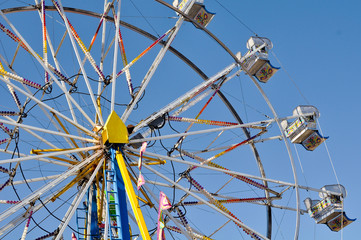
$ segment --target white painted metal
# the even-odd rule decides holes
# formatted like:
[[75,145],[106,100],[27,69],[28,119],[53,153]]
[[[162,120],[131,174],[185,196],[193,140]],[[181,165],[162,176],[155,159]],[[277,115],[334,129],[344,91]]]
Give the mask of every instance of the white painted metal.
[[35,127],[30,125],[27,125],[19,123],[14,123],[14,122],[1,119],[0,118],[0,123],[8,124],[14,126],[16,126],[21,128],[33,130],[45,133],[59,136],[76,139],[87,142],[95,143],[99,143],[99,140],[92,139],[76,136],[78,135],[72,135],[60,132],[49,130],[42,128]]
[[[10,163],[15,162],[33,160],[39,160],[44,159],[48,157],[56,156],[73,153],[84,151],[87,151],[96,150],[102,147],[98,146],[92,146],[90,147],[82,148],[78,148],[70,150],[63,151],[59,151],[51,153],[39,155],[34,155],[25,157],[17,158],[10,159],[0,160],[0,164]],[[49,162],[51,162],[50,160]],[[81,161],[80,163],[82,163]]]
[[[171,44],[178,32],[181,26],[185,19],[181,16],[176,23],[176,24],[173,31],[168,38],[166,42],[166,45],[162,47],[162,48],[158,54],[146,75],[143,80],[140,88],[136,95],[136,97],[132,100],[131,105],[127,107],[127,108],[124,112],[121,118],[123,122],[127,122],[126,121],[137,103],[139,99],[142,95],[150,80],[155,72],[157,68]],[[191,0],[189,7],[186,9],[185,13],[188,13],[194,2],[194,0]],[[136,129],[133,130],[136,131]]]
[[[49,120],[57,129],[60,133],[62,131],[61,129],[51,116],[50,116],[48,112],[45,111],[44,107],[40,104],[39,103],[39,108],[42,110],[44,114]],[[29,89],[26,85],[23,85],[23,86],[27,92],[27,94],[21,91],[19,91],[23,93],[23,94],[29,98],[29,96],[30,96],[34,97],[30,90]],[[13,84],[8,79],[7,86],[12,88],[13,89],[14,89]],[[70,145],[68,146],[74,147],[69,139],[65,138],[65,141]],[[1,58],[3,61],[4,62],[8,64],[6,60],[6,59]],[[12,73],[14,73],[16,72],[12,70],[14,69],[11,69]],[[0,76],[0,81],[4,79],[1,79],[2,76]],[[6,76],[4,76],[5,80],[7,80]],[[20,88],[14,87],[18,89]],[[57,112],[55,111],[54,111],[52,112]]]
[[47,192],[51,189],[55,187],[60,183],[76,172],[83,167],[98,157],[102,154],[102,153],[101,149],[86,159],[67,171],[56,179],[39,189],[35,191],[27,197],[26,197],[19,203],[7,209],[7,210],[0,214],[0,222],[15,213],[28,204],[36,199],[43,194]]
[[[62,118],[75,126],[85,132],[89,135],[93,137],[98,139],[100,137],[98,136],[89,130],[80,125],[59,112],[53,108],[44,103],[31,95],[31,94],[26,93],[26,92],[11,82],[7,83],[12,86],[12,87],[32,100],[50,111],[51,112],[55,113],[58,116]],[[6,79],[1,76],[0,75],[0,80],[6,83]]]
[[[54,149],[60,149],[60,147],[58,147],[45,139],[40,136],[32,131],[26,128],[24,128],[24,130],[33,136],[38,139],[42,142],[43,142]],[[15,122],[14,120],[9,117],[5,117],[7,116],[4,117],[10,121]],[[71,158],[70,154],[69,156],[68,154],[67,157]],[[78,152],[79,156],[79,157],[83,157],[79,154]],[[71,144],[72,148],[74,148],[73,145],[72,146]]]
[[113,61],[112,84],[111,99],[111,112],[114,111],[115,99],[116,80],[117,73],[116,72],[117,68],[118,50],[118,45],[119,33],[118,35],[119,29],[120,10],[121,6],[121,0],[118,0],[117,17],[115,23],[116,28],[115,33],[114,56]]
[[[52,160],[50,159],[46,159],[41,156],[41,157],[37,159],[37,160],[50,163],[53,164],[67,167],[71,167],[72,166],[71,164],[59,161]],[[6,150],[4,149],[0,149],[1,154],[2,153],[6,153],[10,155],[13,155],[13,151]],[[19,153],[19,156],[22,157],[28,157],[31,155],[22,154],[24,153]],[[16,162],[15,160],[14,162]]]
[[[293,183],[291,183],[279,180],[272,179],[268,178],[264,178],[257,176],[244,173],[242,173],[234,171],[211,167],[207,165],[203,165],[198,163],[186,161],[186,160],[176,158],[158,154],[149,152],[144,152],[144,155],[150,156],[161,160],[167,160],[172,161],[190,166],[194,166],[211,170],[226,173],[231,175],[242,176],[255,179],[278,184],[283,185],[294,187],[296,185]],[[321,189],[314,188],[300,185],[298,185],[299,188],[316,192],[321,192],[328,193],[339,196],[341,194],[340,193],[321,190]],[[138,154],[138,150],[130,147],[125,147],[125,149]]]
[[145,126],[154,120],[168,112],[169,112],[173,110],[184,102],[190,97],[196,93],[200,90],[206,88],[210,86],[214,83],[219,80],[219,78],[227,74],[238,65],[236,63],[232,63],[224,69],[206,81],[203,82],[186,93],[166,106],[160,110],[155,114],[151,116],[146,119],[141,123],[134,128],[134,132]]
[[[19,215],[18,215],[14,218],[11,221],[1,228],[0,229],[0,236],[4,234],[7,230],[12,229],[20,224],[26,220],[27,220],[26,215],[25,217],[26,210],[22,209],[21,211],[18,211]],[[33,208],[33,212],[35,213],[45,205],[50,202],[51,196],[41,202],[43,202],[43,204],[41,203],[36,204]]]
[[289,143],[286,138],[286,136],[283,129],[281,125],[281,121],[278,116],[274,108],[263,90],[260,86],[256,79],[252,76],[249,75],[252,80],[265,100],[272,112],[274,116],[274,118],[279,128],[283,138],[285,140],[284,142],[289,156],[293,174],[295,183],[294,182],[294,186],[296,191],[296,209],[297,207],[296,216],[296,225],[294,239],[297,240],[299,235],[300,221],[300,197],[298,181],[297,173],[294,161],[290,147]]
[[[51,39],[49,36],[48,32],[46,29],[47,43],[49,43],[49,46],[52,56],[54,62],[57,70],[60,72],[61,69],[58,61],[56,57],[55,58],[55,54]],[[76,116],[75,115],[74,110],[69,99],[68,95],[66,94],[65,93],[66,100],[70,111],[74,122],[77,122]],[[66,86],[64,82],[62,81],[61,83],[64,89],[66,89]],[[41,17],[41,13],[39,9],[38,11],[40,19]],[[38,4],[39,4],[38,0],[35,0],[35,3]],[[49,65],[48,66],[49,68]]]
[[149,170],[160,177],[172,184],[186,193],[192,196],[206,205],[211,208],[240,225],[241,226],[245,229],[246,229],[256,234],[263,239],[268,240],[270,239],[266,237],[261,234],[260,233],[241,222],[236,219],[227,213],[220,210],[216,207],[208,202],[197,195],[191,192],[186,188],[185,188],[179,184],[173,181],[164,175],[150,167],[146,165],[142,165]]
[[[44,181],[57,178],[63,174],[57,174],[59,175],[54,175],[43,177],[28,179],[20,181],[13,181],[12,184],[15,185],[23,184],[28,183],[36,182],[40,181]],[[72,174],[75,175],[77,174]]]
[[[93,91],[91,87],[88,79],[87,74],[83,66],[77,47],[75,43],[74,36],[72,35],[70,27],[67,18],[60,0],[58,0],[59,2],[60,10],[66,27],[68,32],[69,37],[71,41],[73,48],[75,54],[79,65],[81,69],[82,74],[90,95],[91,100],[95,109],[95,111],[99,117],[99,120],[102,125],[104,124],[103,120],[96,102],[95,100]],[[91,53],[87,52],[85,54],[89,61],[93,60],[89,58],[90,54]],[[92,126],[95,126],[94,122]]]
[[75,202],[68,210],[67,214],[65,215],[63,220],[60,226],[59,225],[59,230],[58,234],[55,239],[56,240],[60,240],[64,231],[75,212],[78,206],[81,202],[87,190],[92,183],[95,177],[103,163],[104,159],[104,157],[99,163],[94,171],[90,177],[82,192],[81,192],[79,196]]
[[66,89],[64,89],[50,69],[46,66],[44,64],[42,60],[40,59],[39,58],[35,52],[13,25],[7,18],[4,13],[0,10],[0,14],[9,25],[15,33],[18,36],[33,55],[35,58],[43,67],[48,73],[50,76],[63,92],[64,94],[68,95],[69,98],[72,102],[87,120],[88,120],[92,127],[94,127],[95,124],[94,123],[89,117],[78,104],[70,95]]
[[177,134],[163,135],[162,136],[145,138],[129,140],[129,143],[136,143],[141,142],[158,140],[162,139],[177,138],[185,136],[196,135],[214,132],[219,132],[224,131],[241,128],[258,125],[261,124],[268,122],[269,123],[275,121],[273,120],[264,120],[266,121],[262,121],[244,124],[240,124],[231,126],[215,128],[190,132],[185,132]]

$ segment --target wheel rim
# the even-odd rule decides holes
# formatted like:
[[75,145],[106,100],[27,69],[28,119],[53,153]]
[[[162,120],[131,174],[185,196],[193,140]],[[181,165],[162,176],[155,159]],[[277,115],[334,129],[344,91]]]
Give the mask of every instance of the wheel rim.
[[[95,109],[90,109],[92,108],[91,104],[86,104],[92,101],[90,97],[88,96],[83,96],[83,98],[78,97],[78,99],[74,101],[86,105],[85,107],[81,106],[79,108],[75,114],[75,115],[79,116],[77,118],[77,122],[80,122],[79,125],[84,126],[85,129],[78,129],[81,127],[74,127],[69,124],[69,120],[66,126],[64,124],[64,128],[69,132],[75,132],[72,137],[68,137],[66,141],[65,139],[67,138],[62,138],[61,136],[53,138],[52,142],[61,142],[62,145],[69,145],[74,147],[78,149],[82,148],[81,145],[86,146],[92,146],[94,141],[93,140],[98,138],[94,136],[94,132],[93,134],[93,138],[86,137],[86,134],[80,133],[79,132],[87,130],[89,135],[92,130],[94,126],[91,126],[91,121],[95,122],[97,120],[93,117],[95,116],[95,111],[97,111],[96,107],[93,108]],[[59,121],[63,123],[67,121],[62,118],[60,113],[64,112],[67,113],[63,115],[67,115],[69,119],[73,118],[71,116],[70,106],[64,106],[66,107],[62,108],[56,105],[60,105],[61,101],[55,103],[55,100],[53,104],[48,103],[50,104],[48,105],[55,106],[59,109],[58,112],[53,114],[54,115],[49,118],[52,120],[42,120],[45,122],[53,124],[51,121],[56,122],[58,122],[57,118],[61,119]],[[168,171],[172,168],[168,165],[168,169],[155,167],[149,170],[148,168],[149,172],[148,173],[144,173],[144,175],[148,177],[148,182],[146,186],[151,185],[152,181],[153,181],[150,176],[152,176],[152,174],[158,175],[158,178],[163,175],[160,173],[158,173],[159,170]],[[82,152],[83,154],[78,154],[73,157],[69,154],[73,154],[72,150],[68,150],[71,151],[66,155],[62,154],[63,158],[69,158],[66,160],[71,161],[76,161],[76,159],[87,159],[87,157],[82,155],[86,155],[86,151],[91,151],[92,153],[96,151],[93,150],[97,147],[92,148],[94,149],[89,150],[87,149]],[[133,161],[134,163],[137,159],[130,153],[136,153],[139,151],[137,150],[133,150],[128,146],[123,149],[125,154],[129,159],[129,161]],[[245,143],[253,145],[252,149],[253,148],[255,152],[256,158],[259,158],[258,155],[257,151],[253,144],[253,143],[250,138],[256,135],[254,132],[256,132],[256,130],[253,131],[253,136],[248,133],[246,133],[243,137],[243,141],[244,141],[248,139]],[[150,113],[146,114],[145,114],[141,117],[135,116],[131,116],[131,121],[135,126],[141,120],[147,118],[143,116],[149,116],[153,113],[148,111]],[[107,105],[106,100],[103,100],[101,110],[104,117],[104,123],[109,113],[110,115],[110,111],[107,109],[105,105]],[[85,119],[85,116],[81,117],[81,113],[80,109],[86,109],[87,112],[92,114],[89,114],[90,118],[88,121]],[[192,143],[192,138],[191,136],[186,138],[189,140],[187,149],[191,149],[196,147]],[[12,120],[7,118],[6,122],[4,118],[3,122],[5,126],[12,126],[17,127],[10,121]],[[90,72],[93,74],[91,75],[96,75],[94,68],[88,64],[86,72]],[[154,152],[160,151],[159,149],[163,148],[160,144],[159,139],[155,146],[153,146],[153,150],[158,148],[158,150],[154,150]],[[171,125],[169,126],[165,126],[163,127],[168,127],[168,130],[161,128],[161,131],[164,131],[169,133],[173,131],[172,128],[174,127]],[[36,148],[42,149],[46,149],[49,148],[49,147],[50,146],[41,148],[43,147],[41,146],[45,145],[43,140],[42,143],[36,145]],[[33,126],[37,126],[45,128],[48,128],[44,126],[40,123],[38,122],[36,123],[32,123],[29,125]],[[37,107],[36,105],[35,109],[37,110],[32,110],[35,112],[32,118],[36,119],[37,117],[38,116],[34,117],[39,110],[40,113],[41,109],[40,108],[36,109]],[[178,126],[179,129],[183,129],[190,123],[184,122],[183,125]],[[146,111],[150,104],[146,104],[146,106],[142,108],[140,105],[140,111]],[[174,143],[169,143],[165,146],[170,150],[173,145],[174,147]],[[59,161],[62,162],[63,172],[67,167],[62,158],[62,160]],[[78,89],[86,89],[86,86],[83,84],[79,84]],[[192,109],[189,110],[194,116],[197,115],[197,111]],[[228,120],[232,114],[228,114],[230,115],[220,119],[220,121],[224,120]],[[94,162],[99,164],[98,165],[94,166],[92,166],[93,168],[97,167],[101,168],[100,162],[101,160]],[[191,158],[192,156],[191,157],[187,152],[189,151],[184,150],[181,154],[185,155],[189,155],[188,157]],[[205,146],[197,146],[196,149],[199,150],[204,150]],[[94,90],[95,93],[98,85],[93,83],[92,87]],[[156,119],[160,121],[164,118],[165,118],[169,116],[162,114],[162,118],[158,118]],[[37,139],[37,141],[41,141],[39,137],[35,137],[33,133],[31,139]],[[58,125],[63,132],[65,131],[62,127],[60,123],[57,123],[53,125]],[[156,129],[153,131],[157,133],[160,126],[156,126],[152,128]],[[60,96],[62,97],[58,97],[63,100],[61,102],[66,103],[66,100],[64,96]],[[261,169],[264,167],[259,166],[258,165],[256,169],[260,170],[261,172],[265,172]],[[47,190],[47,194],[43,195],[43,197],[48,196],[52,194],[54,194],[48,191]],[[262,201],[266,201],[267,199],[271,202],[273,198],[269,198],[268,196]],[[223,182],[222,186],[227,183],[229,179],[227,177],[227,181],[226,182],[224,178],[223,180],[222,178]],[[264,189],[260,189],[262,193],[258,193],[258,194],[263,196],[264,194]],[[151,111],[155,111],[161,107],[162,106],[157,106]],[[121,117],[122,111],[119,111],[120,107],[115,107],[116,110],[118,108],[118,111],[120,115]],[[23,129],[26,125],[26,121],[23,122],[21,128]],[[166,158],[167,155],[166,152],[163,152],[163,158]],[[45,170],[41,167],[38,174],[42,174],[40,173]],[[173,194],[172,191],[168,191],[167,194],[169,196]],[[175,172],[180,173],[187,169],[183,166],[183,171],[177,171]],[[58,191],[62,188],[66,187],[63,185],[58,187]],[[51,94],[53,94],[58,90],[54,87],[52,91],[55,91]],[[77,135],[83,137],[76,140],[75,139]],[[23,51],[23,55],[29,54],[24,51],[24,49],[20,49]],[[116,101],[119,102],[123,102],[121,97]],[[25,136],[29,136],[30,138],[31,133],[27,132]],[[24,73],[20,73],[19,71],[19,75],[25,76],[26,74]],[[27,96],[25,92],[20,96],[24,96],[20,98],[22,98],[25,96]],[[212,233],[207,233],[209,234],[203,233],[207,236],[212,235]],[[24,140],[23,145],[27,145],[25,144],[32,145],[28,143],[28,140],[26,144]],[[99,157],[95,155],[93,155],[97,153],[95,153],[91,155],[95,158]],[[191,231],[194,235],[197,231],[193,229],[194,230]],[[189,178],[192,176],[187,176],[189,181],[194,178]],[[81,93],[77,92],[79,93],[71,93],[75,95],[77,95],[75,94],[81,95]],[[53,128],[53,131],[56,131],[55,127],[51,126],[50,128]],[[229,137],[225,137],[225,139],[231,139],[231,136],[227,136]],[[52,133],[43,133],[46,134],[55,134],[55,132],[50,132]],[[38,153],[47,154],[45,151],[41,152],[41,151]],[[46,98],[42,100],[42,102],[46,102],[47,98]],[[215,139],[216,137],[215,136],[211,138],[205,138],[208,139]],[[215,81],[215,84],[219,84],[220,81]],[[73,173],[76,173],[80,168],[76,170],[75,169]],[[75,73],[78,71],[77,66],[74,72]],[[197,104],[194,106],[202,106],[202,104]],[[33,129],[33,131],[41,131],[38,129]],[[72,139],[76,142],[75,146],[71,139]],[[99,153],[102,157],[104,154],[104,152],[100,153]],[[24,196],[19,198],[24,199],[26,195],[25,193]],[[237,119],[238,123],[242,124],[239,119]],[[108,69],[109,74],[110,76],[111,69]],[[20,89],[16,89],[16,92],[20,92]],[[164,102],[170,102],[170,100],[164,100]],[[180,120],[173,117],[172,120]],[[91,177],[91,175],[87,174],[87,178]],[[218,226],[221,226],[220,222],[217,222]],[[127,86],[123,84],[122,86],[123,88],[125,87],[126,88]],[[109,96],[111,94],[107,93],[107,95],[105,93],[104,95]],[[132,169],[136,169],[134,170],[137,171],[136,167],[132,167]],[[21,53],[18,54],[20,55],[15,58],[21,57]],[[175,94],[176,96],[180,96],[182,94]],[[10,144],[13,148],[15,147],[11,144],[14,144],[13,142]],[[96,143],[95,145],[100,146],[101,144]],[[71,148],[69,147],[62,147],[65,149]],[[119,56],[118,61],[121,61],[121,58]],[[89,162],[93,161],[95,159],[90,159]],[[88,163],[84,163],[85,166],[88,166]],[[67,67],[63,67],[68,69],[70,68],[68,65]],[[72,74],[67,73],[68,76],[71,76]],[[198,144],[200,140],[195,140]],[[26,177],[26,179],[30,179],[32,177]],[[56,227],[56,226],[52,227],[55,231]],[[218,153],[223,151],[222,150],[218,150]],[[156,170],[157,171],[152,173],[152,170]],[[34,91],[28,97],[35,93]],[[254,124],[258,126],[263,124]],[[130,136],[131,138],[136,134],[134,134]],[[181,159],[181,156],[178,156],[178,159]],[[200,175],[199,179],[202,179],[201,174]],[[234,211],[232,210],[228,212],[232,213]],[[37,99],[39,99],[40,93],[38,97],[37,95]],[[126,121],[127,125],[130,121]],[[89,142],[88,144],[84,144],[85,142]],[[224,145],[229,147],[232,145]],[[1,38],[5,38],[6,36],[5,35]],[[32,102],[36,101],[33,98]],[[207,156],[212,158],[212,155]],[[235,186],[232,186],[228,185],[231,188]],[[56,192],[56,189],[51,191]],[[25,9],[18,9],[20,11]],[[69,46],[68,46],[70,49],[70,44],[68,42]],[[154,186],[157,184],[153,182]],[[213,190],[213,192],[218,192],[215,190]],[[26,207],[30,206],[29,205],[28,203]],[[73,27],[76,27],[75,23]],[[6,28],[10,29],[10,26]],[[47,100],[50,102],[53,100]],[[28,114],[32,114],[30,111]],[[146,169],[149,166],[145,166]],[[137,172],[135,174],[135,176],[137,176]],[[159,194],[155,194],[156,197]],[[274,194],[273,197],[277,197]],[[195,215],[197,214],[195,213],[191,213]],[[213,229],[216,229],[215,225]],[[38,64],[37,62],[33,65]],[[265,178],[264,174],[262,177]],[[12,118],[13,120],[17,118]],[[188,120],[186,119],[181,119],[184,120]],[[162,122],[159,124],[162,125]],[[51,159],[51,153],[49,156],[50,156]],[[262,232],[262,229],[259,231]],[[61,56],[59,56],[60,60]],[[123,78],[123,82],[125,82],[124,80]],[[152,94],[156,94],[158,93],[154,93]],[[99,125],[103,125],[101,124],[99,123]],[[218,123],[216,124],[220,124],[222,123]],[[194,136],[198,136],[200,135],[196,135]],[[226,147],[223,149],[227,149]],[[149,154],[149,156],[153,155]],[[23,160],[24,162],[27,160]],[[49,172],[47,168],[46,170]],[[19,174],[17,173],[17,175],[21,175]],[[267,186],[265,183],[266,187],[267,189]],[[181,196],[177,196],[178,198]],[[175,200],[176,204],[177,200]],[[19,212],[21,208],[19,208]],[[46,234],[44,231],[44,235]],[[220,70],[219,68],[217,71]],[[58,93],[62,94],[61,92]],[[209,96],[208,98],[205,99],[209,99]],[[49,138],[49,135],[48,137],[45,138]],[[261,164],[260,160],[259,163]],[[19,166],[17,169],[20,168]],[[84,176],[83,178],[80,179],[84,179]],[[227,214],[227,211],[223,211],[226,212]],[[51,217],[55,218],[54,216]],[[197,225],[198,227],[198,224],[194,224]],[[235,71],[231,72],[234,73],[234,72]],[[125,94],[126,93],[122,94],[125,95]],[[51,99],[50,96],[49,99]],[[201,127],[198,128],[201,129]],[[184,147],[183,144],[182,147]],[[55,148],[55,146],[52,147]],[[214,153],[213,156],[215,156]],[[181,162],[180,165],[182,165]],[[206,184],[209,185],[209,183]],[[191,203],[188,204],[191,205]],[[8,40],[11,41],[13,40]],[[30,46],[32,45],[31,43]],[[66,59],[68,58],[63,58]],[[127,91],[122,91],[125,92]],[[57,96],[59,95],[54,95]],[[39,102],[38,105],[40,104]],[[30,121],[32,120],[27,120]],[[234,133],[230,134],[231,135]],[[167,140],[162,140],[165,141]],[[48,157],[43,157],[46,158]],[[205,159],[207,158],[202,158]],[[193,183],[196,185],[194,182]],[[160,184],[162,183],[157,183]],[[215,232],[217,231],[212,231]]]

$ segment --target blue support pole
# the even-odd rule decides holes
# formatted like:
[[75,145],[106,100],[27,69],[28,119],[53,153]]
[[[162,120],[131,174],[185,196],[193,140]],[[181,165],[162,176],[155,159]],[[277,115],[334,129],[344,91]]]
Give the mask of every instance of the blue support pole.
[[[126,196],[125,187],[119,167],[116,160],[116,150],[113,148],[110,149],[111,157],[111,171],[110,169],[111,174],[114,174],[114,179],[111,181],[113,184],[113,189],[112,193],[114,197],[114,203],[110,203],[109,197],[107,197],[108,201],[108,205],[113,205],[115,210],[115,215],[112,219],[117,219],[116,221],[117,227],[115,227],[121,231],[121,238],[117,238],[119,239],[126,240],[130,240],[129,222],[128,218]],[[112,235],[111,229],[113,228],[110,223],[110,235]],[[109,211],[109,216],[113,215]],[[108,191],[107,195],[111,194]]]
[[91,205],[91,216],[90,233],[92,240],[94,236],[98,236],[99,234],[98,218],[97,213],[97,207],[96,190],[96,186],[94,182],[92,188]]

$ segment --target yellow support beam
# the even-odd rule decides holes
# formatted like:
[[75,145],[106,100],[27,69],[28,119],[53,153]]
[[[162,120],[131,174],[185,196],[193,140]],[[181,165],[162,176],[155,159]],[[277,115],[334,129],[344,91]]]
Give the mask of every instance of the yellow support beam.
[[[138,226],[143,240],[151,240],[147,227],[145,223],[144,218],[140,209],[137,196],[135,193],[130,176],[123,157],[121,152],[118,149],[116,152],[116,158],[122,177],[125,186],[125,190],[132,209],[134,213],[136,220]],[[107,120],[104,126],[102,133],[102,140],[103,144],[107,145],[116,144],[121,144],[128,143],[129,141],[128,129],[120,118],[115,111],[112,111]]]
[[116,157],[119,168],[123,179],[127,195],[133,211],[143,240],[151,240],[150,236],[141,211],[138,203],[137,196],[135,193],[131,180],[122,155],[121,152],[117,151]]
[[[162,162],[144,162],[141,164],[148,165],[162,165],[166,163]],[[134,166],[138,166],[138,163],[131,163],[128,165],[133,167]]]
[[[78,127],[78,126],[71,122],[65,119],[66,121],[81,131],[88,136],[92,137],[98,140],[99,139],[101,138],[97,136],[95,136],[95,137],[84,130]],[[54,112],[50,111],[55,117],[56,115],[56,119],[57,118],[56,114]]]
[[[65,127],[55,113],[52,112],[53,115],[58,122],[61,127],[62,127],[63,131],[67,134],[69,134],[68,130]],[[76,148],[80,148],[79,147],[73,138],[70,138],[70,139]],[[85,155],[81,152],[79,152],[80,154],[83,158],[84,159],[85,159]]]
[[99,96],[96,101],[99,111],[99,112],[101,116],[98,116],[98,114],[96,114],[96,123],[99,123],[99,119],[102,115],[101,103],[100,100],[101,100],[100,96]]
[[[146,199],[147,200],[142,199],[141,197],[137,196],[139,200],[143,202],[149,206],[151,208],[155,207],[154,206],[154,205],[149,197],[145,191],[144,191],[141,187],[139,191],[143,194]],[[128,171],[128,173],[130,177],[134,184],[137,184],[137,179],[131,174],[132,173]]]
[[101,214],[102,210],[101,203],[101,195],[105,194],[103,193],[105,192],[100,189],[100,178],[102,175],[103,171],[99,171],[96,175],[96,180],[95,185],[96,183],[96,200],[97,208],[98,224],[102,223],[101,222]]
[[[50,158],[61,161],[69,163],[75,165],[79,163],[79,162],[74,161],[65,159],[63,158],[53,156],[51,156],[47,158]],[[34,150],[31,150],[30,154],[43,155],[41,152],[41,149],[40,151],[36,150],[32,149]]]
[[[158,164],[162,165],[166,163],[166,160],[162,160],[157,158],[153,158],[143,155],[142,158],[145,159],[152,161],[155,161],[153,162],[143,162],[143,164],[148,165],[158,165]],[[127,151],[127,154],[132,155],[138,157],[140,157],[140,155],[129,151]],[[136,163],[131,163],[130,166],[137,166],[138,164],[139,163],[134,164]]]
[[79,182],[79,180],[83,179],[84,177],[93,171],[94,171],[95,168],[97,163],[99,162],[99,159],[94,162],[88,165],[83,169],[82,170],[72,181],[67,184],[64,188],[51,198],[51,202],[52,200],[53,202],[60,196],[68,190],[75,184]]
[[31,150],[31,154],[34,154],[46,152],[58,152],[71,150],[78,149],[76,148],[68,148],[64,149],[33,149]]
[[106,162],[108,161],[104,161],[103,165],[103,169],[102,174],[103,175],[102,182],[102,189],[100,203],[101,208],[100,215],[98,217],[98,221],[103,221],[103,211],[105,196],[105,183],[106,177],[104,173],[104,172],[107,167]]

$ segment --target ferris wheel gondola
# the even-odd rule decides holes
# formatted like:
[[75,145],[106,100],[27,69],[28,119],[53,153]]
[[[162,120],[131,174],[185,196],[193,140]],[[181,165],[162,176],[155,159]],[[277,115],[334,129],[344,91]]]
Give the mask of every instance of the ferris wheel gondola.
[[[120,5],[127,1],[105,1],[99,8],[99,2],[79,7],[77,3],[63,1],[75,7],[68,7],[60,1],[36,0],[34,6],[10,6],[1,10],[0,39],[5,48],[0,51],[0,77],[4,110],[0,110],[1,146],[0,172],[1,176],[0,190],[4,199],[0,200],[0,239],[26,238],[83,239],[160,239],[171,236],[177,239],[219,239],[246,235],[254,239],[273,239],[273,219],[287,211],[297,220],[293,232],[287,235],[298,239],[301,214],[308,212],[317,223],[326,223],[332,231],[338,231],[355,220],[346,217],[343,204],[346,189],[341,185],[327,185],[321,189],[300,185],[289,143],[301,144],[308,150],[315,150],[324,140],[317,128],[318,109],[310,105],[299,105],[290,116],[279,117],[262,87],[271,85],[279,68],[272,66],[269,52],[273,47],[271,39],[252,35],[246,43],[247,54],[235,54],[208,29],[217,18],[215,14],[206,10],[206,1],[190,0],[174,1],[173,6],[160,0],[155,1],[151,7],[162,7],[171,17],[156,29],[163,34],[153,35],[139,27],[124,21]],[[241,120],[238,102],[227,99],[224,92],[238,94],[236,79],[243,72],[246,80],[256,86],[261,100],[272,114]],[[288,156],[275,157],[273,167],[260,156],[264,143],[272,145],[271,149],[282,149]],[[210,43],[205,58],[213,66],[207,67],[195,58],[204,46],[204,35]],[[303,190],[320,193],[321,201],[305,199],[306,209],[302,209],[300,202]],[[292,173],[284,176],[274,166],[290,162],[292,166]],[[184,39],[190,35],[193,42],[190,57],[185,57],[190,45],[175,41],[177,36]],[[211,60],[220,58],[220,52],[226,56],[221,62]],[[201,68],[206,68],[209,76],[204,73]],[[291,198],[294,188],[296,199]]]

